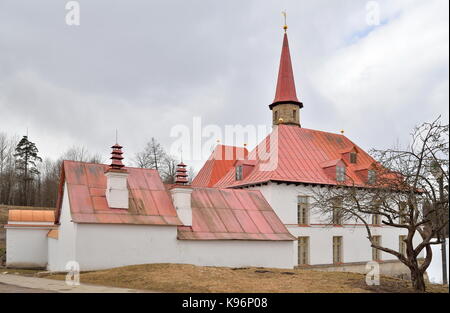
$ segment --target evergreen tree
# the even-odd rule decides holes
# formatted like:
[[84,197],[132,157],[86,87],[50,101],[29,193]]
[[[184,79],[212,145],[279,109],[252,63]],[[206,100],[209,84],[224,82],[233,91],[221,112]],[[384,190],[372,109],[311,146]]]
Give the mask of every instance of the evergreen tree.
[[23,193],[21,199],[22,205],[28,205],[29,200],[28,193],[29,185],[30,181],[33,181],[35,176],[40,174],[37,168],[37,162],[42,162],[42,159],[38,155],[38,150],[35,144],[28,140],[28,136],[24,136],[20,141],[16,147],[14,156],[16,160],[16,169],[19,173],[19,177],[21,178],[22,188]]

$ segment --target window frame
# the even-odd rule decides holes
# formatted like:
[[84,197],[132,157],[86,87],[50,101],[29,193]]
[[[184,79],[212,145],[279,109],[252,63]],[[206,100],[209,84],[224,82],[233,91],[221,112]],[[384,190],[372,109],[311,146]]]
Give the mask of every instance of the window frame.
[[368,170],[367,184],[368,183],[370,185],[374,185],[376,181],[376,171],[374,170]]
[[343,263],[343,237],[341,236],[333,236],[333,264],[338,264]]
[[351,164],[356,164],[357,162],[357,153],[355,152],[350,152],[349,156],[349,160]]
[[238,181],[243,180],[243,167],[242,165],[238,165],[237,167],[236,165],[235,174],[235,180]]
[[299,266],[306,265],[310,265],[310,237],[308,236],[301,236],[297,238],[298,240],[298,246],[297,261]]
[[[310,200],[309,202],[310,197],[308,196],[299,195],[298,197],[297,195],[297,221],[298,225],[309,225],[310,223]],[[307,200],[303,202],[300,199]]]
[[[381,252],[381,250],[377,249],[372,247],[372,260],[375,261],[381,261],[382,257]],[[376,235],[371,237],[374,239],[372,240],[377,241],[374,243],[380,246],[381,246],[382,238],[382,236],[380,235]]]
[[337,165],[336,168],[336,181],[341,182],[345,182],[346,178],[346,168],[345,166],[341,166]]

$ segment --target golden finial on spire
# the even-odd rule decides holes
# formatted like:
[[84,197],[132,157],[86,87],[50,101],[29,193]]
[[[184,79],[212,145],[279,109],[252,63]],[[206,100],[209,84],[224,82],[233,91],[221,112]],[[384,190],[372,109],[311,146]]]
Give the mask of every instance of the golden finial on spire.
[[282,10],[282,13],[284,17],[284,24],[283,28],[285,32],[286,32],[288,28],[287,23],[287,13],[285,9],[283,12]]

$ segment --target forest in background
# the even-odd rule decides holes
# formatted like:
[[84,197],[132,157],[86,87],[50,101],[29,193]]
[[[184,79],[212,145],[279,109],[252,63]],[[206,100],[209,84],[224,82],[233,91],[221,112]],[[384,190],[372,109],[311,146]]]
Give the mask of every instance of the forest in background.
[[[62,160],[68,160],[95,163],[108,163],[107,159],[98,154],[89,152],[85,147],[72,147],[66,150],[58,159],[42,158],[38,147],[26,135],[21,138],[17,136],[10,136],[6,133],[0,131],[0,205],[34,206],[41,207],[55,207],[56,203]],[[149,168],[158,170],[162,179],[166,183],[173,183],[175,175],[177,162],[175,158],[168,154],[155,138],[151,138],[146,144],[141,152],[136,153],[129,165],[144,168]],[[193,168],[189,168],[189,175],[191,179],[194,175]]]

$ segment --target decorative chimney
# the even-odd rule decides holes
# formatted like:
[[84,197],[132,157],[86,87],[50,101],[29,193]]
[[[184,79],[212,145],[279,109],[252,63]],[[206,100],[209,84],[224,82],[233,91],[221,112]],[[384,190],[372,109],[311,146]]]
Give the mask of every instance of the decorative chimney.
[[111,163],[108,169],[105,174],[107,181],[106,197],[107,199],[108,205],[110,208],[121,209],[129,209],[129,193],[127,185],[127,179],[128,173],[124,166],[122,162],[123,158],[122,153],[123,155],[122,149],[123,147],[116,143],[112,148],[112,152]]
[[189,184],[188,186],[188,177],[186,168],[187,166],[182,162],[177,165],[175,185],[170,190],[175,208],[176,208],[178,216],[184,226],[192,226],[192,216],[191,195],[193,190]]

